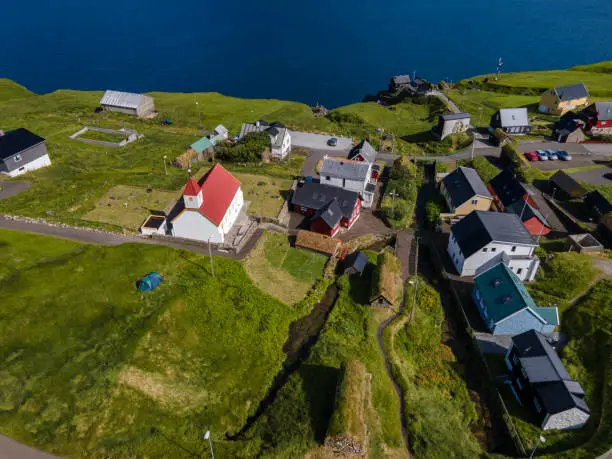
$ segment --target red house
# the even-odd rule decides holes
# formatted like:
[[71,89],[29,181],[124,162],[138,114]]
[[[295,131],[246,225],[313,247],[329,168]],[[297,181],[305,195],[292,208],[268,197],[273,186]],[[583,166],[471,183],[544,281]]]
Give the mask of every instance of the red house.
[[612,102],[595,102],[583,110],[580,114],[582,117],[586,118],[588,126],[586,131],[590,131],[594,135],[608,134],[612,133]]
[[513,204],[507,208],[507,211],[519,215],[524,225],[532,236],[537,236],[546,235],[551,232],[551,228],[547,220],[539,210],[537,207],[531,205],[529,201],[518,202]]
[[364,140],[350,152],[347,159],[356,161],[367,162],[371,164],[375,163],[378,153],[371,145],[367,140]]
[[361,200],[357,193],[340,188],[313,182],[306,182],[296,188],[291,199],[291,210],[310,217],[310,230],[333,237],[342,228],[350,229],[360,216]]

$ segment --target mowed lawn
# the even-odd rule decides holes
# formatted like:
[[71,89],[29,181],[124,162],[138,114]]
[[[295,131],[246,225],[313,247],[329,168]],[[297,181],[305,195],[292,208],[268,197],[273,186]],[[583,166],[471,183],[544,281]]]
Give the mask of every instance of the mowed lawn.
[[[128,244],[116,247],[77,244],[53,238],[0,230],[3,264],[0,280],[2,303],[0,315],[0,432],[17,440],[63,456],[84,457],[191,457],[205,455],[208,447],[202,440],[202,425],[211,428],[220,458],[236,445],[217,441],[240,428],[265,394],[283,360],[282,346],[287,337],[289,323],[297,318],[297,312],[255,288],[239,262],[214,258],[216,278],[211,277],[207,257],[159,246]],[[136,290],[135,280],[153,270],[166,276],[158,290],[142,294]]]
[[257,216],[276,217],[278,214],[282,205],[287,198],[292,184],[292,180],[248,174],[236,173],[235,176],[241,183],[244,195],[244,199],[251,202],[248,209],[248,215]]
[[245,261],[245,266],[248,273],[259,288],[287,304],[292,305],[303,299],[317,279],[322,276],[324,267],[328,257],[303,249],[291,247],[288,240],[287,235],[266,231],[260,239]]
[[141,226],[147,216],[153,211],[169,211],[171,207],[181,195],[181,191],[170,191],[118,185],[109,190],[95,205],[95,209],[84,215],[82,219],[117,225],[135,231]]

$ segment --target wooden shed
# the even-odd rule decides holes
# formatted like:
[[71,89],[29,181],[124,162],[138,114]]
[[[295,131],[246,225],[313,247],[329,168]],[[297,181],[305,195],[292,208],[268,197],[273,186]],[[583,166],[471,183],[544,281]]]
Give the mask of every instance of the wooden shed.
[[382,251],[378,257],[378,267],[375,274],[372,279],[372,294],[370,298],[370,305],[377,307],[389,307],[398,306],[402,296],[403,291],[400,261],[389,251]]

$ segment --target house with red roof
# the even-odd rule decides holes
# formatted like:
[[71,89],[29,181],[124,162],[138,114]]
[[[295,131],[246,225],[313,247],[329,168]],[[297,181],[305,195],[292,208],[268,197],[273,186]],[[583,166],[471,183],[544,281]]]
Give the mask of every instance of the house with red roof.
[[173,236],[215,243],[224,243],[227,235],[236,221],[244,203],[240,182],[224,168],[219,164],[217,164],[197,182],[193,178],[189,178],[184,190],[182,198],[177,204],[169,218],[169,230]]

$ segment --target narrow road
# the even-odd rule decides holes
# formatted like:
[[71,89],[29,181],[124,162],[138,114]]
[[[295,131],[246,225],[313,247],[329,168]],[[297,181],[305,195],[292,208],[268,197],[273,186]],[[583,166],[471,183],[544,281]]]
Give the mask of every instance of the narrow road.
[[[177,249],[182,249],[201,254],[208,255],[208,250],[207,246],[201,245],[189,244],[179,241],[171,241],[156,239],[150,239],[133,235],[126,235],[114,233],[69,227],[48,225],[43,223],[31,222],[10,219],[0,216],[0,228],[26,232],[62,238],[79,242],[115,246],[127,243],[139,243],[153,245],[162,245]],[[264,230],[261,228],[256,231],[238,253],[225,252],[214,249],[212,251],[214,256],[239,260],[244,259],[259,239]]]
[[[405,414],[405,409],[403,393],[399,384],[393,374],[387,350],[385,348],[383,336],[385,329],[397,319],[402,316],[403,311],[405,307],[406,295],[405,288],[398,312],[382,322],[377,331],[377,339],[385,362],[386,372],[391,380],[399,399],[399,415],[401,431],[405,447],[411,457],[410,443],[404,420]],[[404,255],[398,253],[402,266],[402,272],[405,273],[404,283],[410,274],[410,261],[415,250],[415,241],[410,233],[400,232],[397,237],[401,238],[405,241],[410,237],[411,243],[410,252]]]
[[0,459],[58,459],[58,457],[42,451],[37,450],[13,440],[7,436],[0,435]]

